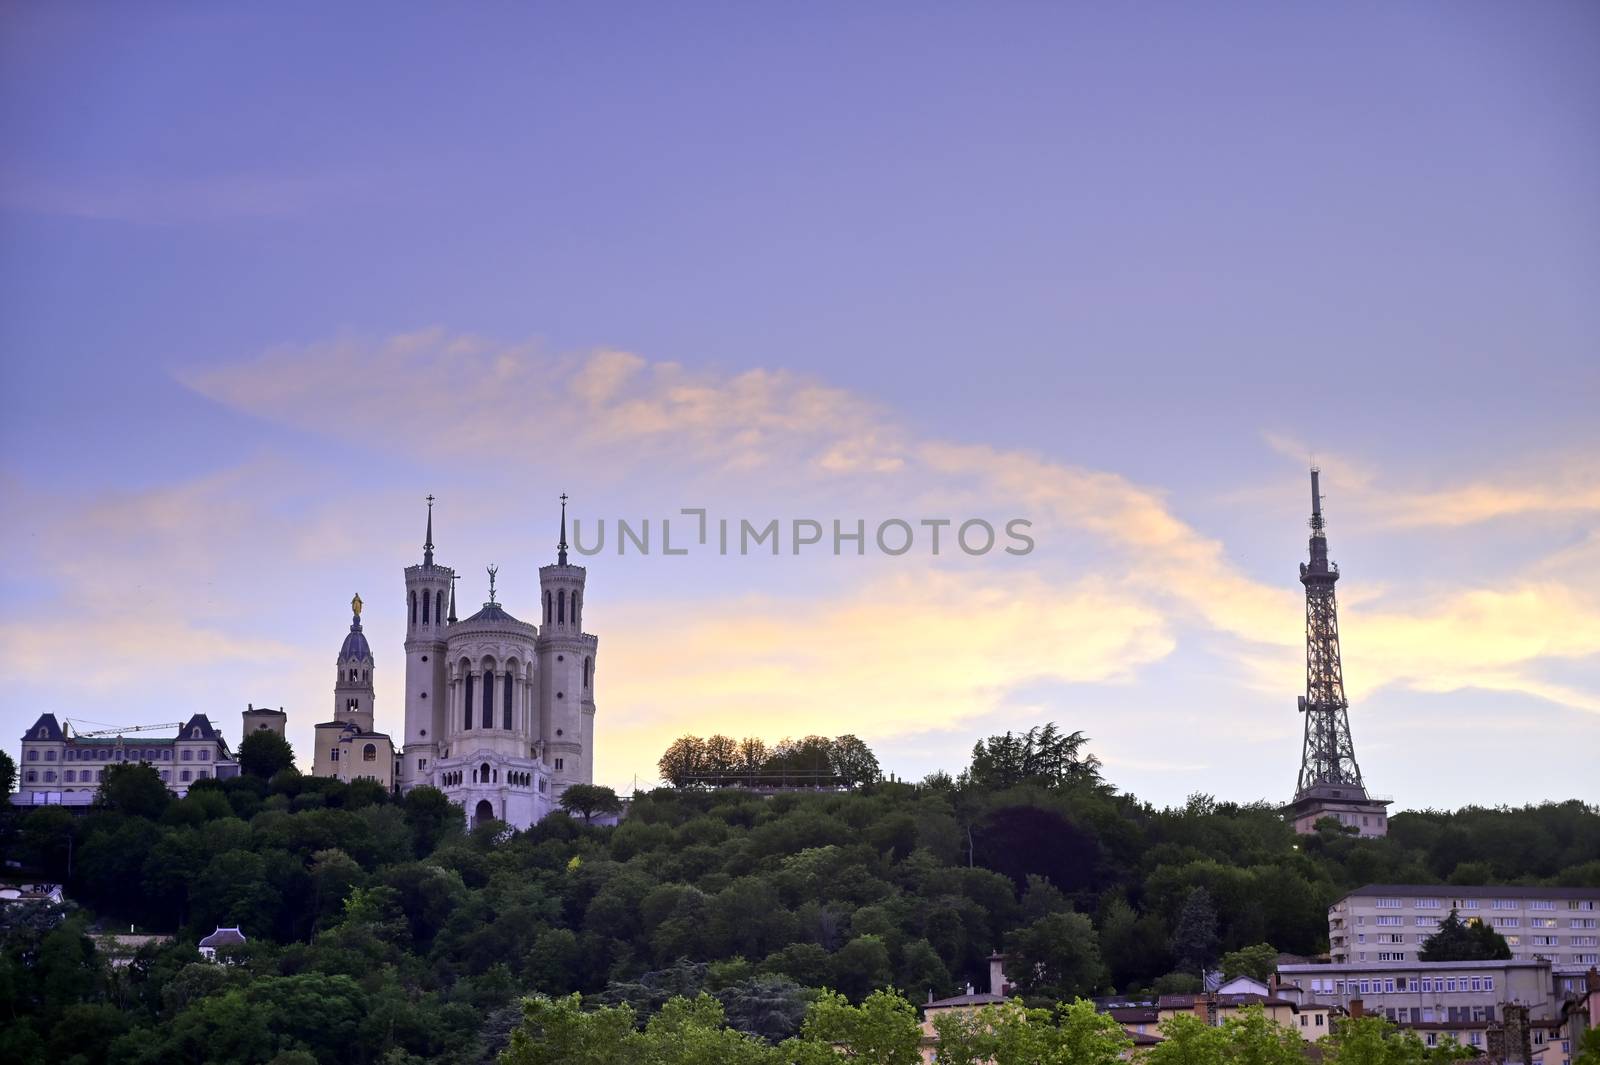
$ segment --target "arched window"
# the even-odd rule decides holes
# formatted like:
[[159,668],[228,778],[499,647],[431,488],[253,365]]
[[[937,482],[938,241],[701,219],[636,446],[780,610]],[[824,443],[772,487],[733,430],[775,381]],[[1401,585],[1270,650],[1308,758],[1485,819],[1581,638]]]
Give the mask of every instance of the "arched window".
[[479,769],[478,780],[481,783],[488,783],[491,779],[491,766],[487,763],[483,763]]
[[417,621],[417,596],[414,591],[410,593],[410,620],[411,624],[415,625]]
[[566,602],[565,589],[558,590],[557,597],[557,620],[558,624],[565,624],[565,610]]
[[435,617],[441,622],[445,621],[443,601],[443,592],[435,592]]
[[586,657],[584,663],[584,687],[586,690],[590,687],[592,679],[592,657]]
[[484,728],[493,728],[494,692],[495,673],[491,670],[484,672],[482,724]]
[[545,602],[544,619],[546,624],[550,623],[552,619],[553,604],[552,595],[546,590],[545,597]]
[[464,700],[464,728],[469,730],[472,726],[473,712],[473,674],[467,673],[465,677]]
[[368,743],[364,746],[363,753],[363,761],[372,762],[376,760],[377,753],[375,744]]
[[513,695],[514,689],[512,672],[507,671],[504,676],[503,709],[503,728],[509,730],[513,728]]
[[36,750],[29,750],[27,754],[27,760],[32,761],[37,761],[39,758],[39,752]]
[[576,626],[581,625],[580,616],[580,594],[575,590],[572,597],[572,622]]

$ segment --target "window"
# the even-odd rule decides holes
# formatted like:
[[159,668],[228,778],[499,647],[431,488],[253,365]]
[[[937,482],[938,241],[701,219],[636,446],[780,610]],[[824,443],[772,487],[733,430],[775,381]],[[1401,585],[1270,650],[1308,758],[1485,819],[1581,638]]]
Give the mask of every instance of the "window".
[[472,728],[473,712],[473,675],[469,673],[465,676],[464,699],[464,729]]
[[189,749],[184,749],[182,752],[181,757],[183,761],[189,761],[193,760],[193,751]]
[[160,770],[160,777],[163,782],[170,782],[170,771],[166,770]]
[[1536,917],[1529,920],[1530,927],[1539,928],[1547,928],[1552,929],[1558,927],[1558,921],[1554,918],[1548,918]]
[[330,760],[336,762],[339,760],[340,751],[338,747],[335,747],[330,750]]
[[1395,981],[1392,979],[1385,979],[1384,993],[1394,993],[1396,989]]
[[1555,905],[1554,900],[1545,899],[1541,900],[1538,899],[1529,901],[1528,909],[1535,910],[1555,910]]
[[1376,923],[1380,926],[1393,926],[1402,925],[1404,921],[1403,917],[1396,915],[1381,915],[1376,918]]
[[53,762],[57,760],[57,752],[54,750],[47,750],[45,756],[46,761],[50,761]]
[[502,727],[507,730],[513,729],[513,701],[514,691],[513,680],[511,672],[507,671],[504,676],[503,693],[503,702]]
[[491,671],[485,671],[483,675],[483,697],[482,728],[493,728],[493,717],[495,674]]
[[1532,946],[1555,946],[1559,945],[1559,937],[1546,935],[1536,935],[1529,938]]
[[1445,990],[1448,992],[1455,992],[1457,989],[1457,980],[1454,978],[1448,978],[1445,982]]
[[1479,991],[1483,990],[1482,985],[1482,981],[1480,977],[1472,977],[1470,981],[1471,985],[1471,990],[1475,991]]
[[1574,918],[1569,920],[1569,927],[1576,929],[1593,929],[1597,927],[1597,918]]
[[417,597],[414,591],[410,595],[410,621],[413,626],[417,621]]
[[1591,965],[1600,964],[1600,954],[1594,953],[1582,953],[1573,955],[1574,961],[1580,964]]
[[74,782],[76,778],[75,770],[66,770],[64,773],[64,780],[67,782]]
[[1483,977],[1484,990],[1492,992],[1494,989],[1494,978],[1492,975]]
[[1573,936],[1569,938],[1569,945],[1576,947],[1596,946],[1600,946],[1600,937],[1592,936]]
[[30,749],[27,754],[27,761],[37,761],[39,758],[39,752],[35,749]]
[[1570,910],[1591,911],[1597,910],[1597,904],[1595,900],[1569,900],[1566,907]]
[[180,773],[180,780],[186,782],[191,779],[191,771],[188,769],[183,769]]
[[1375,904],[1377,908],[1400,908],[1402,905],[1402,900],[1398,898],[1378,898]]
[[37,773],[33,769],[26,772],[26,782],[33,783],[37,782]]
[[1522,909],[1518,900],[1504,899],[1495,899],[1492,903],[1492,908],[1498,910],[1505,910]]
[[1506,917],[1498,921],[1496,927],[1501,928],[1515,928],[1520,926],[1520,918],[1516,917]]
[[209,761],[211,757],[211,751],[208,749],[203,749],[198,752],[198,759],[202,761]]
[[557,757],[554,761],[554,767],[557,772],[562,771],[564,767],[564,758]]
[[46,770],[44,774],[44,780],[47,782],[54,782],[56,779],[56,773],[52,770]]
[[1461,909],[1472,910],[1477,910],[1481,908],[1480,900],[1472,899],[1465,900]]
[[376,748],[374,744],[368,743],[363,747],[363,761],[371,762],[376,760]]
[[1440,908],[1440,900],[1437,898],[1420,898],[1414,901],[1415,907],[1419,909],[1435,909]]
[[1325,1016],[1324,1014],[1319,1013],[1315,1015],[1315,1026],[1320,1027],[1324,1026]]

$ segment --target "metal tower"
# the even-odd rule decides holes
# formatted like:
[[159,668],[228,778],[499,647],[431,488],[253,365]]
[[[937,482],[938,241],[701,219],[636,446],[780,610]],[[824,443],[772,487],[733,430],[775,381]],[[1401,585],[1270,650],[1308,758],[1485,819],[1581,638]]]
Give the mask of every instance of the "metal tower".
[[1309,542],[1310,562],[1300,564],[1300,580],[1306,591],[1306,694],[1299,699],[1299,710],[1305,715],[1303,753],[1296,794],[1302,796],[1320,785],[1339,785],[1358,790],[1364,798],[1364,784],[1355,756],[1348,720],[1348,705],[1343,688],[1335,587],[1340,574],[1337,565],[1329,561],[1319,488],[1319,470],[1313,467],[1310,473],[1312,497],[1311,535]]

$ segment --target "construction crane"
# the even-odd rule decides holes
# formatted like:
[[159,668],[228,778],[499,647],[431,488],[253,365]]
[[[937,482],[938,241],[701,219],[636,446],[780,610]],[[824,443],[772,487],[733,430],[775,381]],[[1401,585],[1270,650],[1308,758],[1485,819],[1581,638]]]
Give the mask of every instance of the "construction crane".
[[95,731],[83,732],[76,731],[71,720],[67,719],[65,723],[69,728],[73,728],[73,735],[77,738],[88,738],[106,736],[118,736],[129,733],[169,729],[181,729],[185,722],[163,723],[104,729]]

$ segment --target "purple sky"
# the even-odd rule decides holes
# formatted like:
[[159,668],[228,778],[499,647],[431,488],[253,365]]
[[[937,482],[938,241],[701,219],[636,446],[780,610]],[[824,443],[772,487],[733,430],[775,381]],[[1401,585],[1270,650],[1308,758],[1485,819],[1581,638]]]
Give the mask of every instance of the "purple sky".
[[[1052,719],[1091,734],[1114,782],[1163,803],[1197,792],[1286,799],[1298,763],[1299,587],[1310,454],[1323,463],[1333,557],[1340,562],[1353,730],[1370,784],[1405,808],[1600,796],[1591,773],[1600,742],[1600,136],[1600,9],[1591,2],[1324,5],[475,5],[0,5],[0,319],[5,396],[0,730],[13,737],[41,711],[114,725],[208,712],[233,734],[246,701],[286,706],[297,747],[331,710],[332,661],[359,590],[379,662],[379,723],[400,735],[401,570],[420,550],[423,494],[439,495],[439,551],[475,604],[484,563],[500,562],[504,602],[531,617],[536,565],[549,560],[558,492],[585,518],[655,517],[697,504],[734,517],[1029,516],[1040,546],[1029,559],[591,559],[588,624],[601,638],[597,772],[610,784],[649,780],[662,741],[684,731],[860,732],[902,776],[960,766],[977,736]],[[1538,754],[1537,772],[1486,772],[1510,744]],[[1448,741],[1456,757],[1416,757]]]

